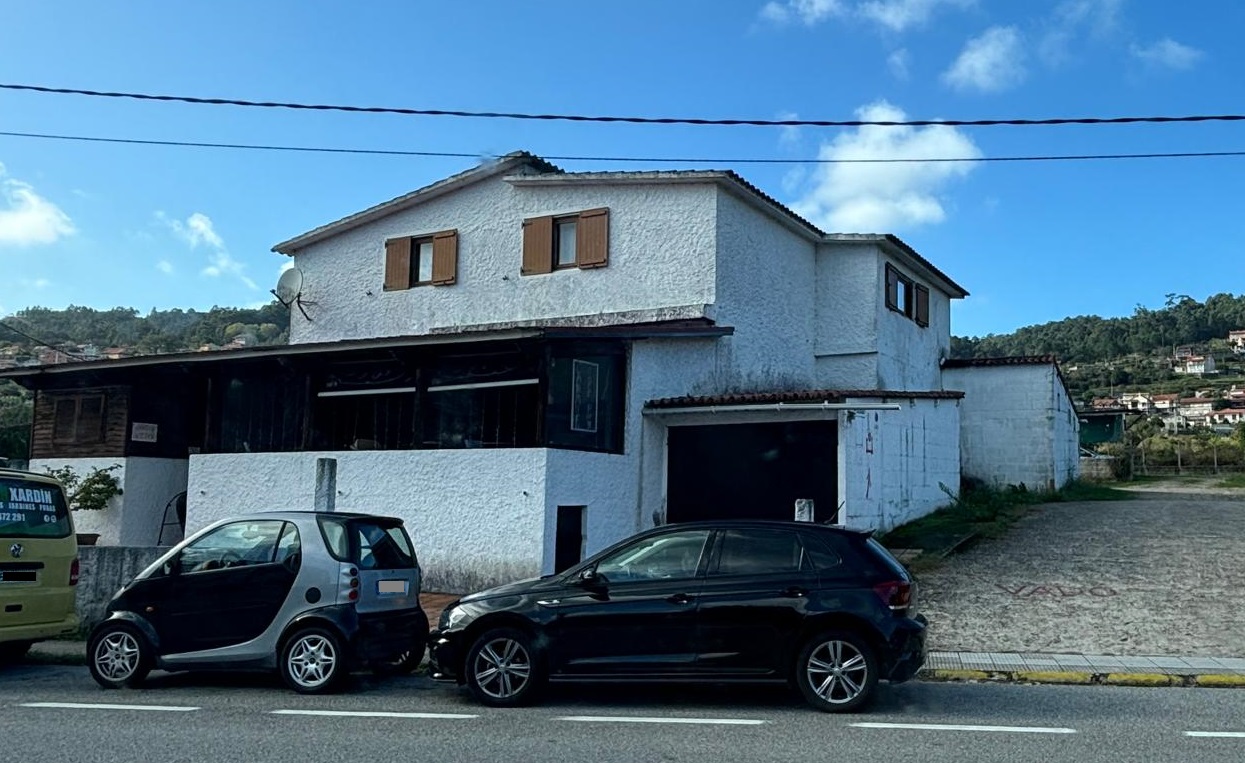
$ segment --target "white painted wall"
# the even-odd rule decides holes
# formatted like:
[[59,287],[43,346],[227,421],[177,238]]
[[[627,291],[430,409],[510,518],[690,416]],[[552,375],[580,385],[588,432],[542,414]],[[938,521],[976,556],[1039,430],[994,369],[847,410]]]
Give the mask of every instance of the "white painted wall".
[[878,383],[878,338],[880,309],[884,309],[884,282],[878,282],[879,248],[873,244],[834,243],[818,245],[815,286],[816,296],[815,329],[816,386],[829,389],[875,389]]
[[247,512],[274,510],[309,510],[314,507],[315,463],[318,457],[337,458],[337,510],[385,514],[403,518],[415,544],[429,589],[464,592],[540,574],[545,545],[547,452],[542,449],[481,449],[475,450],[373,451],[193,455],[190,460],[187,527],[189,533],[215,520]]
[[921,517],[949,504],[959,492],[961,467],[958,455],[961,419],[960,401],[952,399],[885,400],[903,405],[900,411],[844,411],[839,413],[839,499],[845,504],[840,520],[850,528],[886,531]]
[[718,261],[715,318],[720,324],[733,327],[735,332],[725,344],[729,351],[720,381],[731,391],[768,391],[808,387],[813,377],[815,324],[817,319],[815,278],[817,243],[791,230],[729,192],[719,190],[717,206]]
[[1079,433],[1080,421],[1072,401],[1058,376],[1054,376],[1052,383],[1053,411],[1052,416],[1053,438],[1052,446],[1055,471],[1056,487],[1061,488],[1079,477],[1081,464]]
[[[939,390],[942,377],[939,362],[941,358],[950,356],[950,299],[946,294],[919,278],[912,269],[892,258],[882,257],[877,266],[875,291],[879,294],[878,367],[877,389],[925,391]],[[929,327],[921,327],[913,320],[887,307],[885,303],[885,266],[889,262],[916,283],[926,286],[930,291]]]
[[586,506],[584,558],[638,531],[636,508],[639,486],[635,469],[640,460],[633,455],[620,455],[550,449],[547,458],[546,509],[544,529],[545,536],[542,573],[553,572],[555,556],[557,506]]
[[[699,311],[714,301],[716,188],[713,184],[677,185],[593,185],[516,187],[498,176],[309,246],[293,258],[304,274],[304,299],[318,303],[308,309],[314,321],[308,322],[296,311],[291,320],[291,343],[424,334],[437,330],[488,324],[690,306]],[[568,270],[537,276],[521,276],[522,221],[526,218],[575,212],[598,207],[610,208],[610,247],[608,267],[584,271]],[[383,292],[384,241],[390,237],[423,235],[446,229],[459,230],[458,283],[443,287],[423,286],[396,292]]]
[[127,487],[126,458],[65,458],[61,459],[31,459],[28,470],[39,473],[68,467],[81,477],[85,477],[93,468],[105,469],[114,465],[121,466],[110,473],[119,481],[123,494],[112,498],[105,509],[76,511],[72,514],[76,533],[99,534],[97,544],[102,545],[123,545],[122,531]]
[[1060,383],[1053,367],[1048,365],[1013,365],[944,369],[944,387],[965,392],[962,417],[961,456],[964,475],[997,485],[1025,485],[1034,491],[1061,487],[1067,475],[1076,471],[1076,438],[1079,434],[1079,422],[1069,413],[1070,403],[1060,389]]
[[[121,545],[134,546],[154,546],[158,544],[166,507],[174,497],[187,489],[189,463],[186,459],[173,459],[130,457],[125,462],[125,492],[122,497],[124,506],[120,529]],[[170,511],[169,521],[173,523],[165,534],[164,545],[173,545],[181,539],[176,524],[175,506]]]

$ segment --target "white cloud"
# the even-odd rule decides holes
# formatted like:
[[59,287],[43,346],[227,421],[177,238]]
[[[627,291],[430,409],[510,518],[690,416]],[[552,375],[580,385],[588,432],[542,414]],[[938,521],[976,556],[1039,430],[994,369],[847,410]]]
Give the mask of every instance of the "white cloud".
[[25,246],[52,244],[77,232],[71,219],[57,205],[36,193],[29,184],[7,176],[4,165],[0,163],[0,245]]
[[1003,91],[1019,84],[1026,76],[1024,49],[1020,33],[1015,27],[992,27],[977,37],[969,40],[957,59],[943,75],[944,82],[959,90],[975,90],[986,93]]
[[963,9],[975,4],[976,0],[869,0],[861,3],[858,9],[858,14],[895,32],[902,32],[911,27],[918,26],[928,21],[935,11],[944,6]]
[[1148,46],[1133,45],[1131,50],[1134,56],[1150,64],[1178,70],[1186,70],[1191,68],[1201,60],[1204,55],[1202,51],[1182,44],[1169,38],[1165,38]]
[[761,14],[762,18],[775,23],[784,24],[796,20],[808,26],[814,25],[828,18],[842,14],[844,10],[841,0],[784,0],[772,0],[762,7]]
[[891,31],[900,32],[924,23],[941,7],[967,8],[976,4],[977,0],[856,0],[853,6],[848,0],[771,0],[760,9],[761,19],[778,24],[785,24],[797,21],[807,26],[813,26],[831,18],[853,16],[878,24]]
[[1120,26],[1124,0],[1066,0],[1055,9],[1047,24],[1047,30],[1038,47],[1039,55],[1050,66],[1062,65],[1072,58],[1072,52],[1081,37],[1104,38],[1116,32]]
[[25,289],[43,290],[51,286],[51,281],[45,278],[29,279],[24,278],[19,280],[19,284]]
[[910,76],[910,55],[908,49],[900,49],[891,53],[888,59],[888,66],[893,76],[902,81],[907,81]]
[[[798,147],[801,142],[801,131],[799,127],[795,126],[785,125],[780,128],[780,133],[779,142],[781,146],[788,148]],[[776,118],[781,121],[794,121],[799,119],[799,115],[794,112],[782,112]]]
[[162,260],[158,262],[156,266],[159,271],[167,275],[173,274],[174,270],[174,266],[166,260]]
[[192,213],[185,221],[170,218],[162,212],[156,212],[157,218],[163,222],[179,237],[193,248],[206,247],[209,251],[209,264],[201,270],[201,274],[210,277],[218,277],[231,274],[252,290],[257,290],[258,286],[245,272],[245,265],[232,257],[219,234],[215,230],[211,217],[199,212]]
[[[792,205],[793,209],[825,229],[834,232],[891,232],[899,228],[940,223],[946,219],[944,188],[949,183],[970,173],[977,163],[968,162],[938,162],[842,163],[821,165],[811,176],[802,197]],[[921,128],[864,126],[840,136],[820,147],[819,158],[831,160],[860,159],[879,160],[944,158],[977,159],[983,155],[968,136],[953,127],[935,125]],[[907,115],[900,109],[884,101],[858,109],[857,114],[862,121],[904,121]]]

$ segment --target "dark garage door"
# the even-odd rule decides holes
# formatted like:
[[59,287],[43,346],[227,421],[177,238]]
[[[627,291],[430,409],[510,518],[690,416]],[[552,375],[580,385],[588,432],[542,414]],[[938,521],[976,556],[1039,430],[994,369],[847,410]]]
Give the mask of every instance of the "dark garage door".
[[809,498],[815,500],[816,522],[831,520],[837,504],[837,424],[832,421],[670,427],[668,434],[667,518],[670,523],[712,519],[793,519],[796,499]]

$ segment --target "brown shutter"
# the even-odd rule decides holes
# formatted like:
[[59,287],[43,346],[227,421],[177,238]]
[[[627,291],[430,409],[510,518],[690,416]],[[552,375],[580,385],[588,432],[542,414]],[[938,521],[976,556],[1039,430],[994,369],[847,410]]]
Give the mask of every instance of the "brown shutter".
[[74,440],[78,443],[98,443],[104,441],[105,421],[105,413],[104,396],[100,395],[83,396],[78,402],[78,415]]
[[919,326],[926,327],[929,325],[929,291],[927,287],[920,285],[916,285],[915,289],[916,295],[916,310],[915,319]]
[[523,253],[521,275],[530,275],[550,273],[553,267],[553,217],[540,217],[523,221]]
[[75,431],[75,426],[77,418],[77,397],[56,397],[53,402],[53,426],[52,439],[54,443],[74,443]]
[[577,229],[577,265],[581,268],[593,268],[604,267],[608,264],[609,220],[609,209],[604,209],[588,210],[580,214]]
[[384,290],[389,291],[406,289],[410,288],[411,241],[410,237],[388,240],[385,244],[385,265]]
[[435,234],[433,238],[433,252],[432,285],[450,285],[456,282],[458,251],[458,236],[457,231],[446,231]]

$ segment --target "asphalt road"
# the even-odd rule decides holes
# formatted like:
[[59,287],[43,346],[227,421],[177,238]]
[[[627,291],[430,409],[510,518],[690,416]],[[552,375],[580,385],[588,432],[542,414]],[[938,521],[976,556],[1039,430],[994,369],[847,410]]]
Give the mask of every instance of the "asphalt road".
[[780,688],[706,688],[693,690],[652,687],[555,689],[542,706],[510,711],[491,710],[474,704],[464,692],[418,678],[376,680],[360,677],[347,693],[329,697],[302,697],[286,691],[272,678],[260,676],[156,676],[145,690],[105,691],[95,687],[83,667],[25,666],[0,670],[0,748],[5,759],[24,763],[118,761],[244,761],[259,763],[410,760],[455,763],[470,761],[637,763],[648,761],[925,761],[955,763],[1188,761],[1238,763],[1245,758],[1245,691],[1218,689],[1157,689],[913,683],[883,689],[870,712],[846,717],[816,713]]

